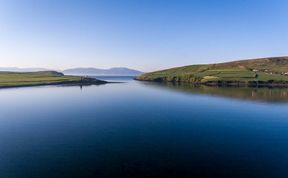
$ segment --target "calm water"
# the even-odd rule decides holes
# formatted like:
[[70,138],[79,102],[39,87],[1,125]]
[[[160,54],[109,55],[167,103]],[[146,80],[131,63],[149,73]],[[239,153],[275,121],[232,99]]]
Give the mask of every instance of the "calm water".
[[259,177],[284,178],[288,176],[288,89],[260,89],[214,88],[173,85],[169,84],[157,84],[134,81],[129,77],[121,78],[102,78],[104,79],[122,81],[127,83],[85,87],[41,87],[6,89],[0,90],[0,177],[8,178],[95,177],[203,177]]

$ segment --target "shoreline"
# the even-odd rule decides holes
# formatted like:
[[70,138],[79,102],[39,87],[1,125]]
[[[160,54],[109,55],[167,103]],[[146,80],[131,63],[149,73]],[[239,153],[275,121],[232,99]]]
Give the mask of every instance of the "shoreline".
[[74,76],[65,75],[62,73],[57,72],[53,71],[46,71],[42,72],[29,72],[25,73],[17,72],[0,72],[0,88],[9,88],[30,87],[36,86],[67,85],[84,86],[93,85],[98,85],[110,83],[110,82],[105,81],[90,77]]
[[47,86],[85,86],[98,85],[102,85],[110,83],[115,83],[113,82],[108,82],[100,80],[97,80],[97,83],[91,82],[93,83],[83,83],[75,81],[62,82],[48,83],[31,84],[23,84],[15,85],[11,85],[1,86],[0,84],[0,89],[17,88],[30,87]]
[[229,88],[230,87],[241,88],[245,87],[254,88],[288,88],[288,82],[275,81],[271,82],[261,81],[245,81],[247,82],[239,81],[217,81],[199,82],[194,82],[176,81],[158,80],[146,80],[135,78],[133,80],[145,82],[162,83],[182,84],[189,84],[197,86],[202,86],[200,85],[211,87],[221,87],[225,88],[225,87]]

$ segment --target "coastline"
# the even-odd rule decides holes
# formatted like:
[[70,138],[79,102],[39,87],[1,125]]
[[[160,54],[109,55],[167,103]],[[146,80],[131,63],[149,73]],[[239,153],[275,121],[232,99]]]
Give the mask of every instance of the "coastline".
[[201,85],[205,86],[214,87],[242,87],[259,88],[263,87],[272,88],[288,88],[288,82],[286,81],[228,81],[220,80],[216,81],[198,82],[178,81],[174,81],[158,79],[152,80],[147,80],[136,78],[134,78],[134,80],[146,82],[165,83],[184,84],[189,84],[197,86],[201,86]]
[[89,77],[73,76],[67,76],[61,73],[53,71],[48,71],[44,72],[32,72],[28,73],[6,72],[0,72],[0,88],[6,88],[27,87],[39,86],[58,85],[77,85],[82,86],[95,85],[99,85],[103,84],[110,83],[110,82]]
[[97,85],[101,85],[110,83],[114,83],[112,82],[108,82],[100,80],[97,80],[97,82],[85,82],[71,81],[62,82],[48,83],[31,84],[29,84],[9,85],[1,86],[0,84],[0,89],[11,88],[16,88],[29,87],[46,86],[84,86]]

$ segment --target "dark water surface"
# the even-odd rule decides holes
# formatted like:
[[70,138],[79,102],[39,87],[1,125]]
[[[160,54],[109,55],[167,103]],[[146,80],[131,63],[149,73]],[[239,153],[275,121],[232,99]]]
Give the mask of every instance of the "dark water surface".
[[127,77],[110,78],[100,77],[112,81],[122,81],[126,83],[84,87],[38,87],[7,89],[0,89],[0,177],[7,178],[99,177],[190,177],[260,177],[283,178],[288,177],[288,89],[211,88],[166,84],[157,84],[134,81]]

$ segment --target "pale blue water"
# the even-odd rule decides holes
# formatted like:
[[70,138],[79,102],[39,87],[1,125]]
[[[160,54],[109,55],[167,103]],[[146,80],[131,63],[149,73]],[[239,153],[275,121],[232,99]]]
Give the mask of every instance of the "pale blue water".
[[59,87],[55,86],[7,89],[0,89],[0,178],[11,178],[82,177],[249,177],[260,177],[283,178],[288,177],[288,103],[285,89],[277,91],[270,89],[260,89],[256,91],[249,89],[245,89],[233,92],[235,96],[226,93],[236,90],[200,89],[167,85],[163,85],[134,81],[130,77],[120,78],[104,78],[113,81],[122,81],[126,83],[84,87]]

